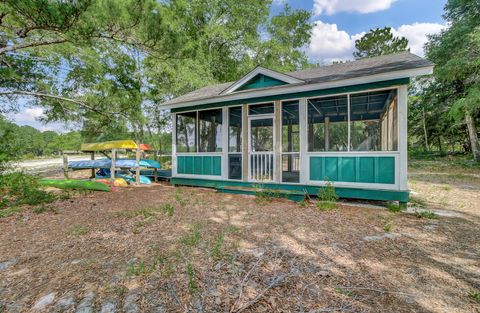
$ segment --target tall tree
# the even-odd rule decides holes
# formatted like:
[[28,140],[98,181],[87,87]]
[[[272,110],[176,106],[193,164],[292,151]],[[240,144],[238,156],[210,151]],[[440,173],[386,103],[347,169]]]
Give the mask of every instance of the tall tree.
[[434,76],[437,81],[437,91],[446,94],[450,105],[449,114],[458,121],[462,121],[467,127],[470,146],[475,160],[480,161],[480,146],[478,138],[477,122],[480,112],[480,29],[480,2],[473,0],[449,0],[445,7],[445,18],[451,25],[439,34],[431,37],[427,45],[427,57],[436,64]]
[[353,52],[353,56],[358,59],[383,55],[395,53],[404,51],[408,51],[408,40],[404,37],[395,37],[392,32],[390,27],[372,29],[364,35],[359,39],[355,41],[355,45],[356,51]]

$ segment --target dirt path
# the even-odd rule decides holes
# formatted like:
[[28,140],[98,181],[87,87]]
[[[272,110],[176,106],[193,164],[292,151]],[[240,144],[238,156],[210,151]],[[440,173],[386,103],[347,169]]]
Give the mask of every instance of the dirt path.
[[94,193],[54,203],[55,212],[36,214],[26,210],[22,215],[0,219],[0,307],[9,312],[41,311],[76,312],[102,311],[109,312],[308,312],[480,312],[480,303],[473,298],[480,288],[480,219],[475,214],[467,218],[447,218],[425,219],[402,213],[395,214],[377,209],[344,207],[328,212],[319,211],[314,205],[303,206],[283,199],[259,204],[253,196],[219,194],[209,189],[182,187],[176,188],[163,184],[150,187],[128,188],[109,193]]

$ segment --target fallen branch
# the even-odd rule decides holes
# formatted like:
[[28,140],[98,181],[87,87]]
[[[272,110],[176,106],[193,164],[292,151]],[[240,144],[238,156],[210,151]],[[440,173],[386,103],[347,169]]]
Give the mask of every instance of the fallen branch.
[[238,313],[243,311],[257,302],[272,288],[277,285],[288,277],[287,275],[280,275],[276,277],[275,277],[269,285],[252,300],[247,303],[243,306],[236,310],[234,312]]
[[411,296],[413,297],[414,295],[412,294],[401,292],[392,291],[383,289],[370,288],[364,287],[358,287],[354,286],[350,287],[344,286],[337,286],[339,287],[334,287],[339,289],[354,290],[358,290],[371,291],[381,293],[398,294],[402,295]]

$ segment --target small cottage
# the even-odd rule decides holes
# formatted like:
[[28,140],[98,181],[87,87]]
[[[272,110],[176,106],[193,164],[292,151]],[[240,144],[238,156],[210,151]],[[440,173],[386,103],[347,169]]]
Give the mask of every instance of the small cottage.
[[319,188],[331,181],[339,197],[407,202],[409,198],[407,179],[407,110],[408,88],[411,78],[432,73],[433,63],[408,52],[406,52],[287,73],[282,73],[258,66],[237,81],[205,87],[166,102],[163,107],[170,110],[173,117],[172,184],[209,187],[213,187],[225,192],[245,193],[256,185],[294,194],[317,194]]

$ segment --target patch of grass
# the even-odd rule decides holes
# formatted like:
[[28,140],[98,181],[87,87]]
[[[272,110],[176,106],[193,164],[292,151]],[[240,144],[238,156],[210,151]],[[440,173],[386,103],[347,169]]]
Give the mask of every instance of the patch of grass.
[[179,203],[180,206],[184,207],[188,204],[188,200],[181,194],[180,188],[176,187],[175,190],[174,196],[175,200]]
[[280,190],[276,189],[272,189],[264,188],[266,187],[262,184],[256,184],[252,187],[254,187],[254,194],[258,203],[267,203],[272,201],[276,198],[280,198],[281,194],[280,195]]
[[124,298],[122,297],[127,293],[128,289],[125,286],[116,284],[108,284],[105,289],[106,293],[113,294],[120,298]]
[[201,233],[200,232],[201,228],[201,224],[195,223],[185,235],[181,237],[180,242],[184,245],[190,247],[194,247],[198,245],[200,241],[201,237]]
[[341,288],[334,288],[335,291],[341,294],[346,296],[351,297],[353,296],[353,293],[351,291],[345,290]]
[[469,293],[469,297],[473,300],[479,303],[480,303],[480,291],[476,290],[471,290]]
[[198,288],[195,277],[195,272],[193,267],[191,263],[187,263],[187,268],[188,282],[188,286],[190,294],[194,294],[197,293],[198,289]]
[[419,207],[422,208],[426,207],[426,204],[424,200],[417,198],[410,198],[410,200],[409,202],[411,206]]
[[90,232],[90,228],[87,226],[75,225],[69,232],[69,234],[76,236],[81,236],[86,234]]
[[417,211],[416,210],[415,215],[418,218],[422,218],[433,219],[437,218],[437,216],[434,212],[428,211]]
[[129,263],[127,267],[127,276],[143,276],[148,275],[156,271],[159,266],[165,264],[166,262],[166,258],[159,254],[155,254],[152,258],[150,262],[148,263],[142,260],[143,261],[137,261]]
[[4,209],[0,209],[0,218],[2,218],[10,216],[15,214],[18,213],[22,212],[22,208],[17,206],[12,206]]
[[132,263],[128,265],[127,271],[127,275],[130,276],[140,276],[147,275],[153,272],[154,270],[155,269],[151,266],[145,265],[147,264],[143,261],[139,261],[139,262]]
[[221,259],[224,255],[225,254],[223,250],[224,242],[225,238],[223,233],[217,235],[210,249],[209,253],[211,258],[215,260],[217,260]]
[[174,213],[174,206],[168,203],[164,203],[160,208],[162,212],[163,211],[167,216],[172,217]]
[[391,219],[387,219],[384,224],[383,229],[387,233],[392,231],[394,225],[394,221]]
[[391,202],[390,201],[387,205],[387,209],[391,212],[393,213],[397,213],[401,211],[402,211],[402,209],[399,204]]
[[323,211],[327,211],[335,209],[339,206],[338,205],[337,203],[339,198],[332,183],[328,180],[328,177],[325,177],[325,186],[321,188],[319,188],[318,195],[317,195],[319,200],[317,203],[317,208]]

